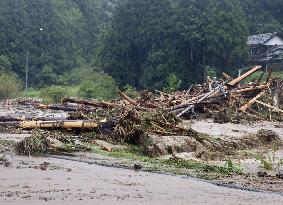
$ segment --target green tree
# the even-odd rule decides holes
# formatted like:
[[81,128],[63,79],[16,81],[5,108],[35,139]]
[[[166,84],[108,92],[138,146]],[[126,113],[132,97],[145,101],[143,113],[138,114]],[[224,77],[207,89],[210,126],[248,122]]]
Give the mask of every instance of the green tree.
[[7,70],[11,71],[12,65],[8,57],[4,55],[0,55],[0,72],[1,70],[3,71],[7,71]]
[[180,88],[181,82],[173,72],[172,74],[170,74],[167,78],[167,84],[165,88],[163,89],[167,92],[172,92],[176,91]]
[[[158,60],[152,59],[157,51],[163,52],[162,50],[168,47],[169,39],[173,38],[173,23],[171,17],[174,14],[169,0],[146,0],[142,1],[136,0],[126,0],[118,3],[113,15],[111,26],[104,34],[102,40],[102,44],[98,51],[99,65],[117,81],[121,85],[131,84],[139,89],[146,87],[144,84],[156,83],[149,80],[147,73],[152,73],[151,61],[157,62]],[[161,73],[166,73],[167,65],[165,66],[158,65]],[[162,64],[166,64],[166,62],[161,62]],[[165,53],[160,55],[166,55]]]
[[206,52],[206,56],[210,56],[207,59],[207,64],[219,68],[219,72],[224,71],[233,72],[233,68],[240,67],[245,64],[248,56],[248,51],[246,41],[248,34],[248,30],[244,14],[238,1],[236,0],[226,0],[218,1],[210,0],[208,6],[210,8],[208,11],[209,21],[208,25],[206,29],[206,36],[205,36],[207,45]]
[[91,99],[93,98],[97,99],[110,100],[116,97],[116,90],[117,86],[114,80],[109,76],[103,73],[94,72],[90,74],[88,75],[90,76],[85,77],[83,81],[81,82],[79,90],[79,95],[82,97]]
[[10,98],[14,98],[20,96],[22,89],[22,83],[18,77],[15,74],[6,72],[0,72],[0,100],[5,100]]

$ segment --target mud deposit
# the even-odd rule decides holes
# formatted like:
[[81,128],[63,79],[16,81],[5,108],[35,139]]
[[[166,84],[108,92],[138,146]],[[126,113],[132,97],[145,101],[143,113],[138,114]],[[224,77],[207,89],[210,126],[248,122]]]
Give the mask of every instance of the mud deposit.
[[[0,166],[0,204],[62,204],[63,202],[69,204],[173,204],[273,204],[283,204],[283,195],[260,192],[254,192],[217,186],[209,183],[182,176],[174,176],[150,173],[125,169],[111,168],[64,160],[45,158],[35,158],[15,157],[11,166],[7,167]],[[43,164],[47,165],[46,170],[41,168]]]
[[[72,153],[67,156],[25,157],[14,154],[16,144],[33,134],[22,130],[11,130],[0,132],[0,204],[15,204],[19,205],[48,204],[156,204],[213,204],[217,205],[236,204],[276,205],[283,204],[283,177],[276,177],[276,173],[283,172],[277,167],[272,167],[272,171],[265,171],[258,160],[250,156],[250,152],[258,152],[270,149],[274,144],[278,148],[273,154],[277,161],[283,158],[282,144],[283,136],[282,123],[274,122],[259,122],[252,125],[217,124],[209,120],[185,121],[182,126],[190,128],[186,136],[165,136],[150,134],[144,136],[146,140],[138,149],[142,148],[155,155],[155,158],[126,151],[131,146],[111,143],[96,139],[94,144],[92,140],[85,145],[91,147],[87,152]],[[66,113],[57,113],[36,111],[26,107],[12,108],[8,106],[0,108],[0,115],[8,114],[13,116],[21,112],[25,115],[29,113],[35,116],[47,116],[53,119],[65,117]],[[211,181],[201,180],[187,176],[202,177]],[[78,140],[79,136],[71,136]],[[229,159],[231,164],[226,165]],[[259,177],[258,172],[263,176]],[[42,132],[46,138],[46,133]],[[95,143],[96,147],[92,147]]]

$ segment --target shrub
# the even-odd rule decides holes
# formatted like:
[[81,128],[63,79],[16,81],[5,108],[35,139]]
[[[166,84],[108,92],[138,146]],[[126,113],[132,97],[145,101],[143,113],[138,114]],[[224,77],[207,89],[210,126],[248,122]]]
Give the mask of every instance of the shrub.
[[21,81],[15,74],[9,73],[0,72],[0,100],[4,100],[6,99],[18,97],[21,93],[22,89],[22,83]]
[[139,94],[136,90],[135,88],[130,85],[125,85],[127,86],[123,87],[123,92],[128,96],[131,98],[136,98],[140,95]]
[[107,74],[94,72],[87,77],[82,82],[79,87],[79,96],[90,99],[93,98],[101,98],[105,100],[109,100],[115,98],[116,96],[116,90],[117,86],[114,80],[109,76]]
[[210,78],[215,77],[217,76],[217,68],[213,67],[208,66],[204,67],[206,68],[207,76],[212,77]]
[[51,102],[56,103],[60,102],[63,97],[67,96],[68,93],[67,93],[66,89],[60,86],[54,86],[53,84],[53,86],[46,88],[42,89],[40,92],[40,97],[42,97],[46,102],[51,103]]

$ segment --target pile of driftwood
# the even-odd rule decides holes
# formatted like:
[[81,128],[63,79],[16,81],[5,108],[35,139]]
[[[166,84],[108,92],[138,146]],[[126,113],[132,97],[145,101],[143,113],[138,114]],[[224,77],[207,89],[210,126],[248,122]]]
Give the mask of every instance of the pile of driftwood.
[[[237,78],[233,78],[224,72],[219,80],[207,77],[207,82],[201,85],[192,85],[189,90],[166,93],[158,90],[155,95],[148,91],[143,91],[137,99],[132,99],[120,90],[118,90],[121,99],[110,102],[71,98],[63,98],[60,104],[48,105],[33,101],[20,101],[19,104],[32,106],[38,109],[46,110],[46,109],[67,111],[70,114],[68,118],[50,120],[50,118],[44,118],[38,119],[30,117],[14,117],[4,116],[0,117],[0,124],[4,125],[17,126],[24,129],[30,129],[39,128],[43,129],[48,128],[100,130],[103,126],[106,130],[110,127],[117,128],[117,124],[130,115],[134,117],[128,121],[136,125],[149,123],[149,125],[140,128],[149,128],[155,132],[161,134],[165,133],[169,134],[176,131],[185,131],[177,126],[177,122],[168,120],[166,116],[181,118],[211,117],[218,116],[218,121],[234,121],[237,117],[245,120],[244,116],[254,120],[277,120],[281,121],[283,119],[282,100],[283,91],[282,80],[273,78],[270,71],[266,74],[263,73],[259,78],[246,83],[248,78],[253,74],[261,71],[261,66],[256,66]],[[158,121],[147,117],[162,112],[164,114],[159,116]],[[124,127],[121,132],[126,132]],[[224,112],[227,116],[222,116]]]

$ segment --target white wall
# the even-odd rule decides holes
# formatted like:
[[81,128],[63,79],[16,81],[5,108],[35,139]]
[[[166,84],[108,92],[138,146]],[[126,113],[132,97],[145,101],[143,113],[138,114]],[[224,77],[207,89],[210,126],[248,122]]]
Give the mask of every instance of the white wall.
[[263,45],[283,45],[283,39],[278,36],[275,36],[273,37],[268,41]]

